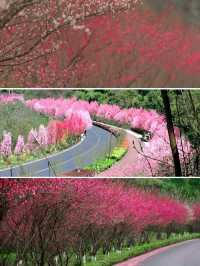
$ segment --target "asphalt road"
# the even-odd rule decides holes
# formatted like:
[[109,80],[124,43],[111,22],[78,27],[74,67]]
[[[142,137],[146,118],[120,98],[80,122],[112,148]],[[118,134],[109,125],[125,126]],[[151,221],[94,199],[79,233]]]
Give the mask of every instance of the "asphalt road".
[[116,143],[116,138],[108,131],[96,126],[94,126],[87,131],[86,138],[79,144],[74,146],[63,152],[58,153],[48,157],[48,159],[43,159],[35,161],[30,162],[16,167],[10,168],[6,170],[0,170],[0,176],[31,176],[40,177],[57,176],[62,175],[62,173],[68,172],[80,168],[82,168],[90,164],[96,160],[106,155]]
[[150,257],[140,264],[137,266],[200,266],[200,240],[191,240],[193,241],[188,241],[180,244],[174,247],[168,249],[163,252],[157,254]]

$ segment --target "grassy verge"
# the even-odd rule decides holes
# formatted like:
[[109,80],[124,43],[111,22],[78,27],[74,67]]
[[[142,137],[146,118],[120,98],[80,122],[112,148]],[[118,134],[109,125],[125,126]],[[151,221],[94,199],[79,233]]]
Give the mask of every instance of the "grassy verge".
[[87,170],[96,171],[94,172],[99,173],[109,168],[117,162],[126,154],[127,151],[128,150],[122,147],[117,147],[115,148],[114,148],[110,155],[105,155],[107,156],[103,159],[100,159],[90,165],[85,168]]
[[153,242],[140,245],[129,248],[124,248],[123,250],[119,251],[113,251],[108,255],[98,254],[96,260],[97,261],[91,261],[86,263],[85,265],[88,266],[111,266],[115,264],[126,260],[130,258],[138,256],[153,250],[170,245],[181,242],[194,239],[200,238],[200,234],[186,234],[183,236],[177,236],[169,238],[170,239],[155,241]]
[[29,131],[33,128],[39,128],[40,124],[47,125],[49,121],[49,117],[34,111],[29,108],[28,108],[21,102],[15,102],[17,103],[1,104],[0,105],[0,139],[2,139],[3,133],[5,131],[10,132],[12,135],[12,139],[13,147],[15,146],[17,139],[19,135],[23,135],[25,139],[28,135]]
[[122,159],[127,152],[128,150],[128,142],[127,140],[123,135],[119,136],[119,142],[118,146],[115,147],[110,154],[106,155],[106,157],[98,160],[91,164],[84,169],[88,170],[95,171],[97,174],[109,168],[115,164],[117,162]]

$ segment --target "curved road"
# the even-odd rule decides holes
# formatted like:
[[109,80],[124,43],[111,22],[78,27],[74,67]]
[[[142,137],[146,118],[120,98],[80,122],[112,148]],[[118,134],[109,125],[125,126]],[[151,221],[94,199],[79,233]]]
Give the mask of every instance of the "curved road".
[[200,239],[196,239],[194,240],[186,241],[184,242],[161,248],[154,250],[139,256],[133,258],[123,262],[117,264],[114,266],[200,266]]
[[[108,153],[112,147],[116,145],[116,137],[108,131],[96,126],[94,126],[87,131],[86,137],[81,143],[70,148],[64,152],[61,152],[52,156],[49,156],[48,159],[43,159],[34,161],[18,166],[12,168],[12,170],[9,168],[4,170],[0,170],[0,177],[13,176],[32,176],[39,177],[58,176],[65,172],[69,172],[78,168],[82,168],[90,164],[96,160],[104,156]],[[50,161],[50,167],[48,166]]]
[[196,240],[188,241],[168,249],[147,259],[142,263],[137,266],[200,266],[200,240],[198,239]]

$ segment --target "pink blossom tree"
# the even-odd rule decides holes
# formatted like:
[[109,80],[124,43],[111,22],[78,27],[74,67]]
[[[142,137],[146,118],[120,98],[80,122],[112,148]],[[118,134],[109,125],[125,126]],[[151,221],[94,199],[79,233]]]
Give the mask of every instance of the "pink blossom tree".
[[[157,194],[147,192],[134,188],[128,188],[119,183],[114,183],[109,180],[105,180],[89,179],[85,180],[77,179],[32,179],[28,180],[3,180],[0,182],[5,199],[7,208],[0,223],[2,229],[0,234],[0,238],[2,247],[18,248],[17,252],[24,255],[23,259],[25,259],[33,249],[36,253],[36,261],[50,261],[54,257],[65,252],[67,257],[70,255],[71,249],[81,261],[86,253],[95,256],[98,250],[102,248],[106,253],[113,247],[120,250],[127,242],[131,245],[145,232],[148,236],[148,232],[159,232],[166,229],[171,225],[176,223],[178,227],[186,225],[188,221],[188,210],[187,206],[180,202],[169,197],[164,197]],[[177,227],[171,227],[172,232],[177,232]]]

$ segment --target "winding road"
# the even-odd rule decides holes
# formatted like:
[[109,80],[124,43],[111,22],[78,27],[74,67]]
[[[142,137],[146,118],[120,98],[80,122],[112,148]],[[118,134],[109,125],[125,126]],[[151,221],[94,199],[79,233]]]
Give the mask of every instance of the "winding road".
[[194,240],[186,241],[181,243],[162,248],[137,257],[118,264],[115,266],[200,266],[200,239],[196,239]]
[[85,139],[80,143],[66,150],[53,155],[47,158],[26,163],[22,165],[10,168],[4,170],[0,170],[0,177],[4,177],[13,176],[15,177],[20,176],[29,176],[42,177],[57,176],[62,175],[62,173],[71,171],[79,168],[83,168],[98,159],[105,156],[116,144],[116,137],[108,131],[97,126],[93,126],[92,128],[88,130]]

